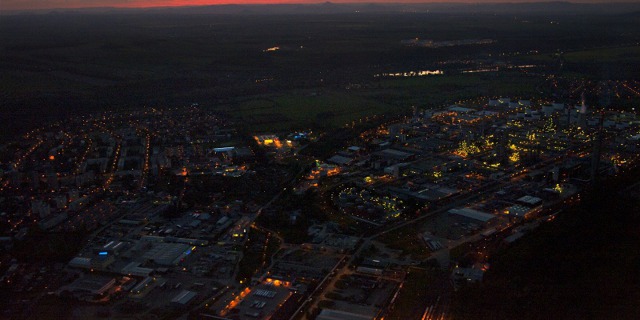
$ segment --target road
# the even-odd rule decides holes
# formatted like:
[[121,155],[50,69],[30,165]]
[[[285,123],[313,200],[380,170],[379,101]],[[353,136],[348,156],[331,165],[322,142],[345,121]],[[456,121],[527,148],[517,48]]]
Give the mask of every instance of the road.
[[[371,242],[378,237],[389,232],[418,223],[441,214],[446,214],[450,209],[467,204],[482,197],[486,194],[497,190],[512,182],[512,179],[518,179],[524,177],[528,172],[522,172],[511,176],[506,176],[499,180],[485,185],[473,191],[458,196],[452,201],[446,205],[419,217],[390,226],[368,237],[360,239],[362,240],[354,253],[348,257],[344,266],[335,269],[330,273],[327,276],[294,315],[290,320],[298,319],[303,320],[308,320],[304,314],[300,315],[303,310],[313,310],[322,299],[326,293],[331,291],[334,286],[336,281],[344,274],[352,273],[349,267],[360,254],[364,248],[368,248]],[[427,305],[422,320],[433,319],[431,320],[445,319],[449,308],[450,295],[452,291],[448,276],[444,276],[439,278],[436,284],[438,295],[434,296],[430,296],[426,304]],[[479,233],[469,237],[464,237],[455,241],[449,241],[447,247],[432,254],[442,265],[447,266],[449,258],[449,249],[466,242],[477,241],[482,237]],[[556,164],[554,162],[545,165]]]
[[350,264],[348,263],[344,263],[345,256],[343,256],[336,264],[330,272],[323,278],[314,291],[310,294],[308,299],[302,304],[290,318],[289,320],[309,320],[303,312],[305,310],[312,310],[317,307],[318,302],[321,301],[325,294],[331,291],[335,287],[335,283],[340,276],[349,272],[348,268]]

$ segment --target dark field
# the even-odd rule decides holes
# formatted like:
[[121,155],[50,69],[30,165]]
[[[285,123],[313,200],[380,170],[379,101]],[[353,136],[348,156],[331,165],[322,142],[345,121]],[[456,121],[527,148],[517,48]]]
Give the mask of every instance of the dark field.
[[[537,92],[538,75],[509,72],[476,75],[459,75],[459,68],[480,64],[542,62],[545,68],[553,69],[557,60],[552,54],[571,50],[571,58],[598,64],[584,70],[601,76],[604,62],[610,78],[626,78],[637,76],[639,63],[637,46],[623,60],[605,58],[613,53],[600,48],[621,47],[636,44],[640,38],[640,21],[636,15],[566,15],[554,17],[481,14],[371,14],[237,15],[140,13],[130,12],[95,14],[59,13],[55,14],[2,16],[0,20],[0,105],[3,123],[7,123],[1,133],[3,140],[41,122],[80,113],[154,106],[180,106],[195,102],[240,116],[260,130],[310,126],[329,115],[327,125],[336,126],[373,113],[398,113],[413,105],[425,106],[447,102],[453,99],[483,95],[516,94],[531,95]],[[440,48],[404,47],[400,40],[416,37],[438,41],[487,38],[496,40],[494,44]],[[373,78],[377,73],[445,69],[445,75],[405,79]],[[263,50],[276,46],[281,50],[267,52]]]
[[[553,225],[545,225],[534,233],[525,236],[524,240],[492,257],[491,268],[485,275],[482,285],[471,285],[465,290],[460,290],[453,301],[453,319],[635,319],[640,311],[637,302],[640,297],[638,286],[639,278],[637,272],[628,272],[640,263],[640,256],[636,248],[640,237],[635,227],[639,222],[637,189],[638,173],[637,169],[604,184],[588,194],[583,203],[571,209]],[[618,190],[635,182],[636,189]]]

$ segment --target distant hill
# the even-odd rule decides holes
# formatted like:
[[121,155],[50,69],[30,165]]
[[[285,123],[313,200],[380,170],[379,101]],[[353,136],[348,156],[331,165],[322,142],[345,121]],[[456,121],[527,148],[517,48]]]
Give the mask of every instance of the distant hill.
[[471,13],[494,14],[544,14],[565,15],[588,14],[618,14],[640,12],[640,3],[621,2],[617,3],[580,3],[557,1],[555,2],[506,3],[350,3],[336,3],[328,2],[317,4],[274,4],[220,5],[173,7],[135,8],[114,8],[110,7],[98,8],[52,9],[33,11],[11,11],[5,10],[2,14],[65,13],[69,14],[92,13],[119,13],[124,12],[147,13],[207,14],[258,14],[262,15],[275,14],[325,14],[362,13],[459,13],[466,14]]

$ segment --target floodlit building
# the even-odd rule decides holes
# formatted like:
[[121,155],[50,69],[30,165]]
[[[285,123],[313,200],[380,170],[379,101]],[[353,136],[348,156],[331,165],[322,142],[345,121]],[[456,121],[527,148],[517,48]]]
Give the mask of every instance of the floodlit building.
[[192,302],[197,295],[194,291],[183,290],[178,294],[171,300],[171,304],[177,307],[183,307],[187,306],[190,302]]
[[375,319],[375,316],[367,315],[338,310],[328,309],[323,309],[320,313],[316,318],[316,320],[371,320]]
[[152,288],[154,280],[152,277],[146,277],[131,290],[131,293],[137,298],[141,298],[145,296]]
[[75,268],[90,269],[91,267],[91,258],[85,257],[75,257],[67,264],[71,267]]
[[340,155],[335,155],[328,159],[327,158],[327,162],[339,165],[348,165],[350,164],[355,160],[352,158]]
[[469,208],[456,208],[448,210],[448,214],[458,216],[465,218],[478,221],[483,223],[488,224],[496,219],[495,215],[480,211]]
[[88,275],[78,279],[64,289],[76,294],[83,294],[81,293],[96,295],[100,295],[106,292],[114,286],[116,282],[116,278],[102,276]]
[[121,269],[120,273],[124,275],[138,276],[143,277],[149,277],[154,270],[155,269],[139,267],[141,266],[139,262],[131,262]]
[[518,202],[531,207],[536,207],[542,205],[543,200],[540,198],[532,196],[527,195],[517,199]]
[[513,218],[522,219],[527,219],[531,217],[536,212],[538,212],[536,210],[530,207],[521,205],[513,205],[506,208],[505,207],[504,213],[508,215]]
[[456,291],[458,288],[466,283],[470,283],[481,282],[483,278],[484,272],[483,270],[474,268],[460,268],[456,267],[453,271],[451,276],[451,280],[453,281]]
[[143,259],[153,262],[159,265],[177,265],[180,261],[182,259],[191,254],[192,250],[191,246],[186,244],[176,243],[156,243],[152,248],[143,254]]

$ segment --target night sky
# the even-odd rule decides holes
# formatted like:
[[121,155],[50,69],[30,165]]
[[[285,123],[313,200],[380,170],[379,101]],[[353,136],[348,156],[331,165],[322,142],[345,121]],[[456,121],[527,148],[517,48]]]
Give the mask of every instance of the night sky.
[[[127,7],[131,8],[142,7],[177,6],[209,5],[222,4],[265,4],[288,3],[320,3],[326,1],[312,0],[0,0],[0,10],[32,10],[37,9],[70,8],[105,7]],[[330,2],[341,3],[369,3],[373,2],[382,3],[386,2],[395,3],[422,3],[437,2],[441,3],[446,2],[488,3],[507,2],[517,3],[528,2],[547,2],[556,0],[452,0],[334,0]],[[569,2],[594,3],[627,2],[634,2],[638,0],[579,0]]]

